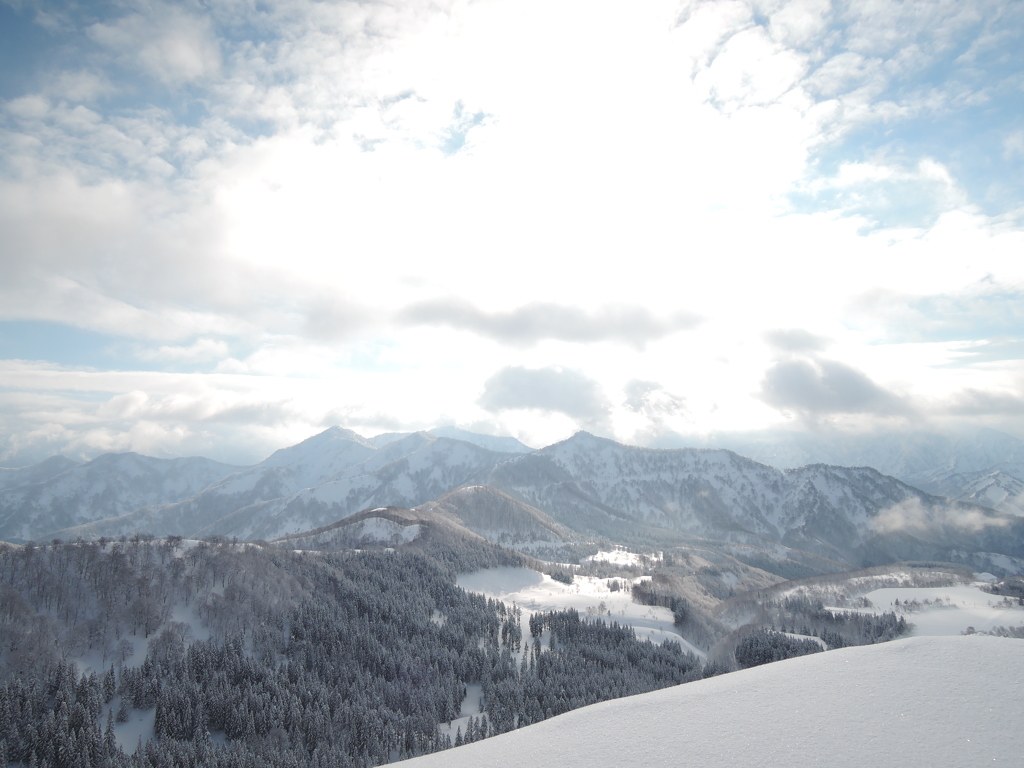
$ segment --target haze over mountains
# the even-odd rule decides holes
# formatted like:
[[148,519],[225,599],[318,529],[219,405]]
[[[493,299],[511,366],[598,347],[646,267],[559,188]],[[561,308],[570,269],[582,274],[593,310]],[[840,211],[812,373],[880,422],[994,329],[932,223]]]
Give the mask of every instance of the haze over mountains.
[[[980,504],[941,498],[870,468],[816,464],[783,471],[723,449],[652,449],[627,446],[583,432],[535,452],[511,438],[494,438],[455,430],[381,435],[370,440],[336,426],[273,455],[253,467],[238,468],[199,458],[164,460],[129,454],[108,454],[78,466],[56,457],[33,467],[4,471],[0,496],[0,538],[12,541],[112,537],[140,532],[193,537],[220,535],[246,540],[270,540],[326,526],[363,510],[381,507],[422,508],[424,514],[446,514],[490,540],[523,548],[557,545],[581,536],[657,544],[694,536],[755,546],[774,558],[801,553],[856,566],[910,559],[957,559],[980,567],[1014,569],[1024,552],[1024,518]],[[962,476],[985,460],[1017,456],[1011,437],[1001,453],[992,449],[978,458],[945,463]],[[974,501],[987,501],[984,469],[976,473]]]

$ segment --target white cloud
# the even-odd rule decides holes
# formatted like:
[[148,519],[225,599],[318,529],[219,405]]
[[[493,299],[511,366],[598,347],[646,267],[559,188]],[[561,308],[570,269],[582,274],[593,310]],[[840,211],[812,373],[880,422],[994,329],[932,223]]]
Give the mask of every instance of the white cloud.
[[[306,4],[175,8],[142,4],[91,29],[105,55],[56,73],[35,92],[4,103],[0,135],[1,314],[5,318],[55,321],[150,343],[149,361],[217,363],[218,373],[193,409],[168,405],[182,379],[108,381],[107,398],[143,391],[140,420],[157,425],[146,444],[194,445],[234,386],[259,391],[244,405],[284,441],[335,413],[366,424],[429,426],[443,414],[463,424],[479,421],[543,440],[560,438],[596,413],[624,437],[659,419],[662,428],[702,430],[767,426],[784,418],[758,396],[779,349],[807,355],[828,341],[833,363],[913,402],[948,402],[955,391],[1007,391],[1015,385],[1009,365],[964,373],[944,369],[965,339],[905,346],[885,334],[916,296],[948,293],[985,278],[1002,289],[1022,282],[1020,226],[979,214],[954,169],[917,150],[838,158],[832,174],[815,164],[816,152],[865,125],[895,125],[907,115],[955,110],[973,91],[924,87],[915,74],[968,45],[972,24],[992,17],[990,4],[718,2],[690,4],[681,16],[676,3],[536,2]],[[552,370],[559,366],[595,383],[598,393],[624,392],[641,410],[609,401],[585,414],[539,415],[540,407],[488,412],[476,402],[487,381],[501,369]],[[883,398],[854,409],[826,393],[829,372],[811,363],[802,402],[789,388],[777,403],[792,411],[876,416]],[[100,416],[76,401],[18,424],[29,431]],[[126,70],[145,72],[159,98],[115,109],[103,97],[140,94]],[[132,445],[129,426],[112,417],[89,440]],[[793,190],[813,198],[802,213],[791,208]],[[246,24],[259,31],[259,41],[236,37]],[[866,295],[889,305],[865,312]],[[662,387],[636,394],[633,380]],[[52,372],[65,388],[76,372]],[[194,109],[186,121],[174,112],[185,103]]]
[[202,338],[187,346],[164,345],[153,349],[145,349],[140,352],[141,359],[158,360],[163,360],[192,363],[222,360],[229,356],[229,346],[225,341],[216,339]]
[[1000,516],[977,507],[947,503],[926,506],[915,497],[883,510],[872,521],[872,525],[877,532],[884,533],[903,531],[913,534],[934,533],[944,528],[950,528],[973,533],[977,533],[987,528],[1000,528],[1008,526],[1011,520],[1004,516]]
[[176,86],[219,74],[221,65],[219,45],[211,21],[208,17],[192,15],[180,7],[157,2],[139,4],[141,12],[130,13],[111,23],[95,23],[86,30],[90,37],[122,58],[125,67],[140,67],[164,84]]

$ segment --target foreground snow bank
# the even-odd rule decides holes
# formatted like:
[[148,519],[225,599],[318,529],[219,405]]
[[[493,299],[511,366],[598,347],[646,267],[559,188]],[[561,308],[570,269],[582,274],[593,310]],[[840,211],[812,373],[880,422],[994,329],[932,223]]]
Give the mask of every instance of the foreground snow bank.
[[712,768],[742,766],[864,766],[897,768],[1024,764],[1024,688],[1024,641],[991,637],[962,637],[920,637],[811,655],[646,694],[597,704],[495,738],[407,762],[409,768],[462,768],[545,765],[602,768],[691,765]]

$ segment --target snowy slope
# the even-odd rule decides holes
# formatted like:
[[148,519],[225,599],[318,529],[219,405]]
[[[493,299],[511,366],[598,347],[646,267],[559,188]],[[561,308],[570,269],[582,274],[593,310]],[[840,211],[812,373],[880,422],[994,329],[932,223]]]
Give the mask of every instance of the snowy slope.
[[805,656],[638,696],[597,704],[481,742],[407,761],[408,768],[497,768],[542,765],[596,768],[622,768],[626,766],[699,766],[703,768],[831,766],[857,768],[923,768],[1024,764],[1024,732],[1017,726],[1024,718],[1024,643],[1018,640],[972,636],[914,638]]
[[422,509],[449,515],[470,530],[495,543],[520,548],[536,544],[555,544],[577,538],[577,534],[556,522],[547,514],[490,486],[474,485],[459,488],[421,506]]
[[143,506],[185,500],[239,468],[202,458],[159,459],[132,453],[102,455],[89,462],[71,467],[45,480],[9,488],[0,493],[0,539],[20,541],[43,537],[56,530],[128,513]]

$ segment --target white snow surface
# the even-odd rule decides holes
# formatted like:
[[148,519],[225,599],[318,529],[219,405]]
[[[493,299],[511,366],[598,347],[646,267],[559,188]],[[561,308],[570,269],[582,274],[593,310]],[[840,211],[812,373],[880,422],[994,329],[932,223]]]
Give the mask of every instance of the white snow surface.
[[[907,587],[878,589],[864,595],[875,607],[858,610],[864,613],[896,612],[914,625],[910,633],[913,636],[939,636],[960,635],[971,627],[980,632],[989,632],[997,626],[1010,627],[1024,626],[1024,608],[1016,604],[1016,600],[1006,600],[1002,597],[984,592],[979,584],[934,588],[919,588]],[[894,604],[898,598],[900,606]],[[1024,646],[1020,650],[1024,656]]]
[[1024,644],[1019,640],[979,636],[914,638],[814,654],[645,694],[596,704],[500,736],[409,761],[409,768],[508,768],[530,765],[597,768],[676,766],[801,768],[805,766],[911,768],[1024,764],[1024,686]]
[[659,561],[664,557],[660,552],[655,555],[642,555],[628,551],[622,547],[616,547],[615,549],[606,551],[600,551],[585,559],[591,561],[606,562],[618,565],[631,566],[639,566],[645,558],[648,561]]
[[606,579],[576,575],[573,584],[567,585],[528,568],[500,567],[459,575],[457,584],[464,589],[502,600],[509,605],[515,604],[527,614],[541,612],[575,609],[584,617],[600,618],[609,623],[615,622],[633,627],[637,637],[659,643],[669,640],[680,643],[683,649],[703,658],[706,654],[685,640],[675,629],[672,612],[668,608],[640,605],[632,601],[630,589],[612,592],[608,586],[611,581],[629,581],[620,578]]

